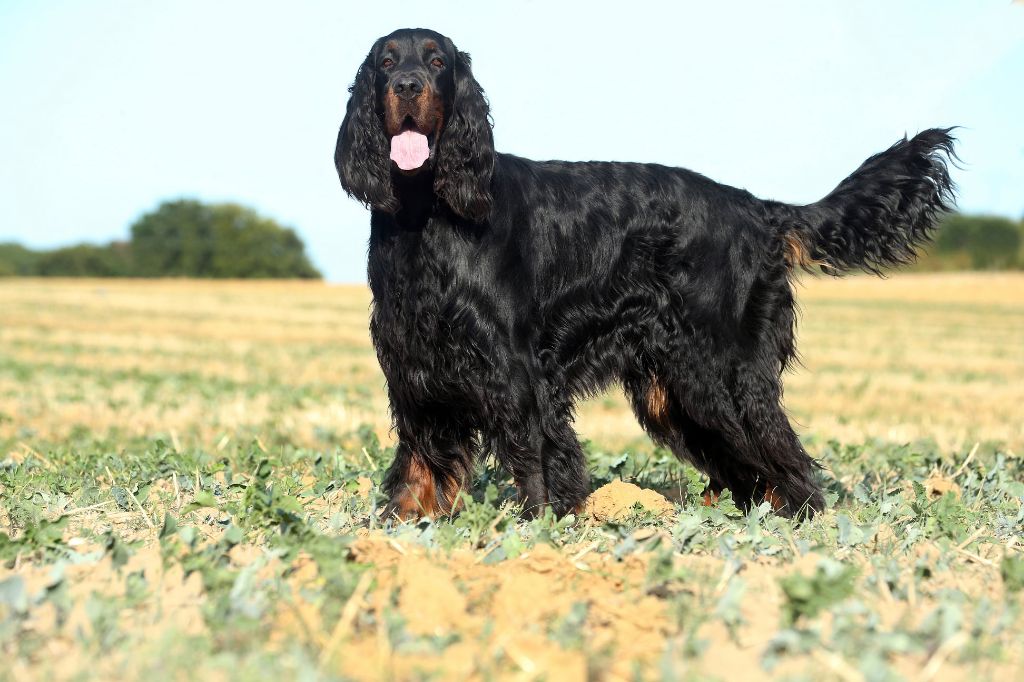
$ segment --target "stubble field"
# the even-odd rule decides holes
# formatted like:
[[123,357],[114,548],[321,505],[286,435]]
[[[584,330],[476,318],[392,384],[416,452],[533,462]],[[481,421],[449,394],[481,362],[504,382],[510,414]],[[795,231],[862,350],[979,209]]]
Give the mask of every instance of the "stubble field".
[[75,280],[0,280],[0,659],[0,679],[709,679],[754,675],[790,679],[1009,679],[1023,675],[1024,499],[1024,275],[910,274],[890,278],[806,279],[800,284],[802,367],[787,377],[786,403],[809,451],[821,461],[831,509],[798,526],[759,509],[744,517],[726,498],[717,507],[700,507],[701,476],[649,443],[617,391],[583,405],[576,424],[588,444],[595,494],[581,518],[517,520],[507,476],[484,463],[465,511],[457,519],[382,527],[378,486],[392,444],[381,377],[366,329],[369,296],[365,288],[308,283]]

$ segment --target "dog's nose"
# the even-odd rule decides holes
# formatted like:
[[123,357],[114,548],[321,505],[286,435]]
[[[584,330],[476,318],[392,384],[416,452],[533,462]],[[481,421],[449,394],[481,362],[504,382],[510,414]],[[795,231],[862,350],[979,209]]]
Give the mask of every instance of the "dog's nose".
[[398,77],[393,83],[392,88],[393,92],[399,97],[403,99],[412,99],[418,96],[423,90],[423,83],[417,76],[409,74]]

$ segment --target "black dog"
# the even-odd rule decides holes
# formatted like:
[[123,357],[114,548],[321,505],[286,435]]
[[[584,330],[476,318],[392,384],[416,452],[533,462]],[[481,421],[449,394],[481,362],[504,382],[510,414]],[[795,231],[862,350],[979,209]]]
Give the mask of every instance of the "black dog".
[[559,515],[578,509],[589,492],[585,458],[572,425],[574,402],[619,380],[650,437],[710,476],[707,501],[727,487],[743,507],[767,499],[781,514],[810,513],[824,508],[814,462],[803,449],[782,408],[781,373],[795,357],[793,269],[819,266],[832,275],[855,267],[871,271],[909,261],[952,201],[953,186],[945,166],[954,149],[950,131],[931,128],[872,157],[825,198],[806,207],[766,201],[684,169],[651,164],[539,161],[494,152],[488,105],[468,59],[448,38],[430,30],[402,29],[378,40],[357,72],[334,158],[343,189],[372,209],[368,275],[374,299],[370,330],[387,383],[399,445],[385,481],[390,513],[404,518],[453,512],[478,456],[490,451],[513,476],[528,514],[547,504]]

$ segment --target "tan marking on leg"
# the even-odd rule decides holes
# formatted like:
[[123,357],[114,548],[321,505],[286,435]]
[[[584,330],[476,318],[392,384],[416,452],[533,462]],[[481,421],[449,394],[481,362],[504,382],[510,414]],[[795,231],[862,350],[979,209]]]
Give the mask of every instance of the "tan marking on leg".
[[414,453],[411,458],[405,477],[403,487],[396,492],[389,505],[394,515],[403,520],[409,520],[428,516],[435,518],[441,515],[441,509],[437,499],[437,492],[434,477],[432,472],[419,455]]
[[785,500],[776,491],[776,487],[769,485],[766,488],[763,500],[770,503],[774,511],[778,512],[786,506]]
[[663,429],[671,430],[671,424],[668,417],[669,409],[668,394],[663,384],[653,377],[646,394],[646,406],[648,415],[652,422]]
[[702,496],[702,506],[708,507],[717,505],[721,495],[721,491],[715,491],[709,488],[703,491]]
[[446,515],[453,516],[464,507],[464,501],[462,495],[460,494],[463,490],[463,483],[449,477],[446,489],[453,491],[451,500],[446,505],[447,509],[442,512]]

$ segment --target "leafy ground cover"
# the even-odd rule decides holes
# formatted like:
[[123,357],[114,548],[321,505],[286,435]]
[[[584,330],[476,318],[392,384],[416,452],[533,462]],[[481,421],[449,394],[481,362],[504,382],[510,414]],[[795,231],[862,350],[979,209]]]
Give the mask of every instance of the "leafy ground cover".
[[1024,672],[1024,552],[1024,466],[1019,455],[1024,439],[1024,276],[915,275],[890,279],[809,280],[802,286],[804,367],[790,378],[786,401],[824,467],[830,511],[799,526],[759,508],[744,516],[725,498],[715,507],[700,506],[701,476],[642,438],[619,395],[612,393],[583,407],[578,423],[588,443],[595,494],[580,518],[520,520],[510,500],[511,482],[486,462],[459,517],[411,524],[381,524],[378,486],[391,449],[379,374],[366,335],[366,292],[323,284],[67,281],[0,281],[0,642],[2,679],[589,679],[727,679],[749,674],[784,679],[1012,679]]

